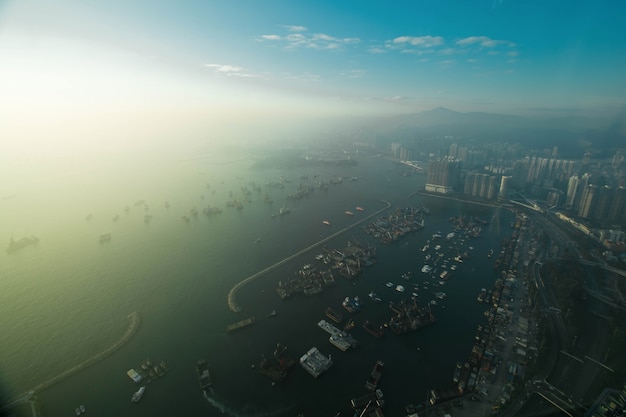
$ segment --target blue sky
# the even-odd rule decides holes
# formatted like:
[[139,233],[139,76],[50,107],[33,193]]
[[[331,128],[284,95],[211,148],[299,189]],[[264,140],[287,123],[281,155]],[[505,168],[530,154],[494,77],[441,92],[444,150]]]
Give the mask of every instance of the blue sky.
[[68,1],[23,1],[0,2],[0,87],[6,92],[0,96],[0,107],[16,132],[35,115],[42,116],[44,126],[79,115],[86,121],[107,117],[122,125],[161,116],[198,126],[197,120],[245,120],[256,118],[295,118],[316,115],[361,115],[410,113],[442,106],[456,110],[514,113],[540,112],[549,115],[615,111],[626,105],[626,3],[619,0],[569,1],[559,0],[422,0],[389,2],[321,0],[315,1]]

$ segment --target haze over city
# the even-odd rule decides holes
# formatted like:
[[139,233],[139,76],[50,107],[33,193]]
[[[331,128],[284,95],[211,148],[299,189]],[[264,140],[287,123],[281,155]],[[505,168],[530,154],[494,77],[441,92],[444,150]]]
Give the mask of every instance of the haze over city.
[[57,1],[0,1],[0,242],[7,242],[0,258],[0,414],[39,417],[88,414],[95,416],[224,415],[235,417],[405,416],[409,417],[538,416],[613,417],[626,409],[626,144],[626,3],[619,1],[512,0],[314,1]]

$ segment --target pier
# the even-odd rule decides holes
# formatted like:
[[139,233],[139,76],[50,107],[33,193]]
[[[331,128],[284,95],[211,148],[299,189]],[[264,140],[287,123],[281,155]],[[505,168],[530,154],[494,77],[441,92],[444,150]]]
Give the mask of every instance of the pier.
[[344,228],[321,240],[272,265],[246,278],[235,285],[228,294],[227,300],[230,311],[237,313],[243,310],[236,302],[236,293],[247,284],[273,270],[302,255],[307,253],[312,250],[347,231],[361,224],[378,215],[392,206],[388,201],[381,200],[386,206],[368,216]]
[[73,367],[39,384],[27,392],[23,396],[9,402],[0,409],[3,412],[8,410],[18,405],[30,402],[33,410],[33,416],[37,416],[36,407],[36,393],[43,391],[96,363],[102,360],[126,344],[136,333],[140,326],[141,321],[141,317],[138,312],[134,312],[128,315],[129,321],[129,325],[123,336],[115,343],[92,357]]

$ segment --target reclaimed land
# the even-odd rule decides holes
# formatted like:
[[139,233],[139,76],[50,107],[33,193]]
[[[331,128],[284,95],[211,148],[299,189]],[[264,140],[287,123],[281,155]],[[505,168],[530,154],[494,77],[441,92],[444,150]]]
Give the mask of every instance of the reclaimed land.
[[242,308],[236,302],[236,293],[247,284],[271,271],[304,254],[349,230],[359,225],[380,214],[391,207],[391,202],[381,200],[381,202],[385,203],[385,207],[358,221],[315,243],[276,263],[246,278],[235,285],[228,294],[227,301],[230,310],[236,313],[241,312]]

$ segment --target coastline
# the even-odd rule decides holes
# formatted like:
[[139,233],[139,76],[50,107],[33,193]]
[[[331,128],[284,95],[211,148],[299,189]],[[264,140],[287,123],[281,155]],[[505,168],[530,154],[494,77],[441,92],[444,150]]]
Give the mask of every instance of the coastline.
[[269,272],[281,266],[295,258],[308,252],[332,239],[370,219],[380,214],[391,207],[391,203],[385,200],[381,200],[386,206],[352,224],[313,244],[274,264],[252,275],[237,283],[229,292],[227,298],[227,302],[230,310],[235,313],[239,313],[243,310],[236,302],[236,293],[247,284]]

